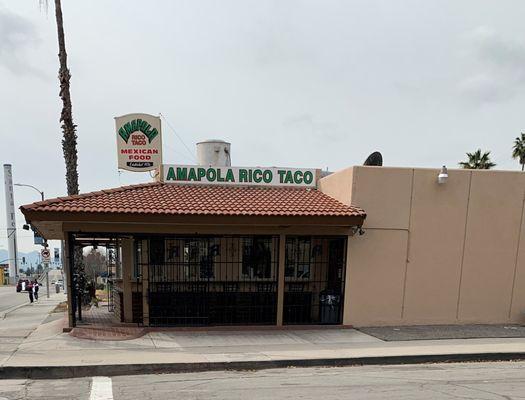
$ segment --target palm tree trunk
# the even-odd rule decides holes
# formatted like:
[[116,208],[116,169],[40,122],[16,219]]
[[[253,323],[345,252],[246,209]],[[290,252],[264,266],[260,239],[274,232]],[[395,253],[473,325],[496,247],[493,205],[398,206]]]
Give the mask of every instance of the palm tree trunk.
[[[60,84],[60,91],[59,95],[62,101],[63,105],[60,118],[61,126],[63,133],[62,147],[66,168],[66,182],[68,195],[75,195],[79,193],[78,176],[77,138],[76,131],[76,126],[73,121],[72,112],[72,107],[70,91],[70,80],[71,76],[67,64],[67,57],[61,5],[61,0],[55,0],[55,10],[59,51],[58,57],[60,66],[58,76]],[[83,264],[83,253],[81,247],[75,245],[73,257],[72,286],[74,290],[75,301],[78,302],[78,317],[81,321],[82,294],[85,292],[85,285],[86,279]]]
[[67,64],[67,58],[61,6],[61,0],[55,0],[55,9],[57,28],[59,51],[59,57],[60,67],[58,76],[60,83],[60,95],[63,105],[60,120],[62,124],[63,136],[62,145],[66,168],[66,177],[67,191],[68,195],[74,195],[79,193],[77,164],[78,164],[77,153],[77,143],[76,126],[73,122],[71,98],[70,93],[70,80],[71,76]]
[[522,169],[521,169],[523,173],[525,167],[525,163],[523,163],[521,165]]

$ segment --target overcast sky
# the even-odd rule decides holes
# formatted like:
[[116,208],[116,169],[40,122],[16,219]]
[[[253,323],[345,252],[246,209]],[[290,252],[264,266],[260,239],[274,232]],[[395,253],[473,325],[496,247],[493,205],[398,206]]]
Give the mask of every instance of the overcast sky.
[[[525,1],[459,0],[267,1],[263,0],[205,1],[62,0],[70,68],[74,120],[78,127],[79,181],[82,192],[149,180],[148,174],[117,173],[114,116],[132,112],[162,113],[193,152],[195,142],[212,137],[231,141],[233,165],[293,166],[338,169],[362,163],[371,151],[380,150],[387,166],[455,167],[467,151],[478,149],[490,150],[499,169],[519,169],[518,163],[510,158],[513,139],[525,128]],[[39,9],[38,0],[0,0],[0,151],[2,163],[13,163],[14,181],[36,185],[50,198],[65,194],[64,163],[62,155],[57,74],[58,67],[56,29],[53,5],[49,1],[49,15]],[[194,163],[194,157],[164,122],[164,163]],[[38,200],[38,194],[26,188],[15,188],[15,202],[19,205]],[[5,201],[3,193],[0,202],[0,248],[6,248]],[[29,232],[19,230],[19,248],[24,251],[33,249]],[[25,221],[18,213],[19,229]]]

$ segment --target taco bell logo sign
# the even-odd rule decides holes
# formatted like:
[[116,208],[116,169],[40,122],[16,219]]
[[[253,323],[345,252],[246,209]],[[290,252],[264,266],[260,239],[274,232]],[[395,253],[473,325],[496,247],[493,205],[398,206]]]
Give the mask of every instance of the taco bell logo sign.
[[147,114],[128,114],[116,118],[117,147],[118,157],[118,168],[133,171],[149,171],[159,168],[162,163],[161,121],[159,117]]

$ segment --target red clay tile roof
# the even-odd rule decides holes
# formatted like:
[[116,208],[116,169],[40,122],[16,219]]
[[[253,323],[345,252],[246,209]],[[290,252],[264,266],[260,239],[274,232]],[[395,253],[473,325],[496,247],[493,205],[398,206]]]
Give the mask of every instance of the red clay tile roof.
[[263,187],[206,186],[156,183],[128,186],[72,196],[55,198],[22,206],[21,211],[78,213],[79,212],[136,214],[194,215],[263,216],[356,216],[365,218],[366,214],[362,209],[346,205],[331,197],[315,189]]

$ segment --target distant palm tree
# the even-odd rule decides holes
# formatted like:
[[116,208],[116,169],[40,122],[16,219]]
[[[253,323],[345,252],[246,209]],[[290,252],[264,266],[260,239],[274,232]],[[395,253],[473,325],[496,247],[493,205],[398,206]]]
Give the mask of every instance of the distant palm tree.
[[490,161],[490,151],[482,153],[480,148],[473,153],[466,153],[468,160],[459,163],[460,166],[465,169],[490,169],[497,165]]
[[525,133],[522,132],[520,137],[516,137],[513,148],[512,157],[515,159],[519,159],[519,163],[521,164],[521,170],[524,171],[525,165]]

